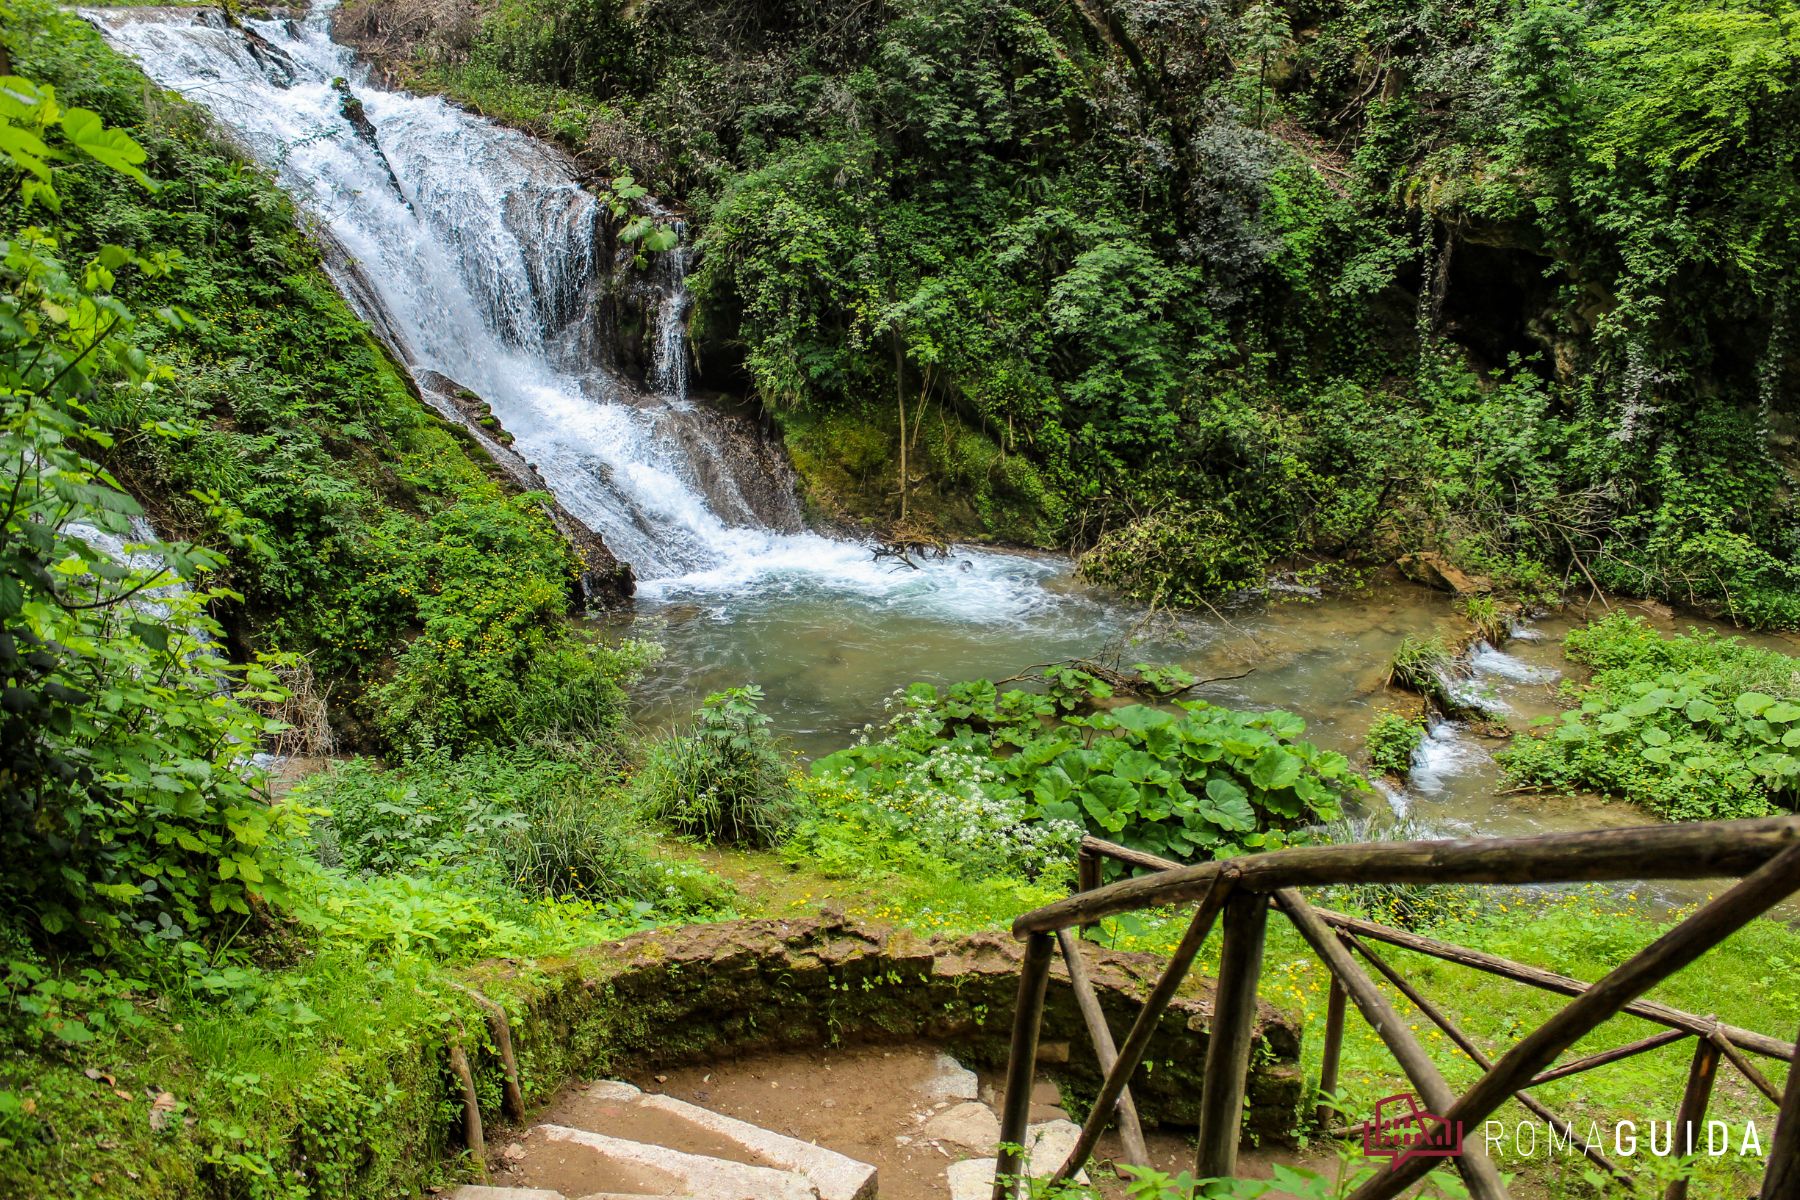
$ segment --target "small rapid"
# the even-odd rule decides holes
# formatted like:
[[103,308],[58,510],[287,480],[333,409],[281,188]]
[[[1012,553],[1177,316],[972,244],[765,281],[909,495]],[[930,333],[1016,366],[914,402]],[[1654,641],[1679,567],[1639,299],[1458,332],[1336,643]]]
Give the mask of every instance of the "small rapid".
[[652,602],[760,594],[837,593],[876,613],[900,610],[976,625],[1025,622],[1068,605],[1097,617],[1100,607],[1044,585],[1067,565],[1020,555],[966,552],[901,569],[876,561],[865,544],[807,533],[791,483],[724,418],[689,398],[687,244],[650,257],[644,388],[619,371],[595,314],[612,272],[602,206],[549,147],[441,101],[378,87],[331,33],[332,3],[322,0],[302,18],[228,21],[211,9],[100,9],[83,14],[157,82],[208,109],[271,170],[335,253],[326,256],[341,291],[412,369],[442,375],[484,398],[564,507],[636,570],[640,597]]

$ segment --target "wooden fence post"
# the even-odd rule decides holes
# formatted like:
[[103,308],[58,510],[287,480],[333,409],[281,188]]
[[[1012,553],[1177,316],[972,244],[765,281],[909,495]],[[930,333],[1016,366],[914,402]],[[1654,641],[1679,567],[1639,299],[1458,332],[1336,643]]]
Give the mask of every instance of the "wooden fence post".
[[478,1179],[485,1184],[488,1178],[485,1142],[477,1092],[468,1058],[461,1042],[461,1030],[449,1045],[449,1065],[459,1084],[463,1107],[464,1138]]
[[992,1200],[1010,1200],[1016,1193],[1016,1177],[1020,1174],[1021,1152],[1011,1147],[1022,1146],[1026,1137],[1040,1031],[1054,941],[1049,933],[1033,933],[1028,939],[1021,971],[1004,1098]]
[[1800,1200],[1800,1038],[1789,1072],[1765,1171],[1760,1200]]
[[1267,897],[1251,891],[1235,892],[1226,902],[1222,921],[1223,941],[1213,1017],[1204,1068],[1195,1173],[1201,1178],[1228,1177],[1234,1172],[1241,1127],[1246,1078],[1257,1013],[1257,994],[1268,913]]
[[[1694,1152],[1699,1131],[1709,1103],[1720,1060],[1720,1051],[1710,1039],[1699,1038],[1696,1044],[1685,1089],[1672,1130],[1673,1152],[1677,1158],[1690,1156]],[[1690,1184],[1685,1178],[1671,1182],[1664,1191],[1663,1200],[1686,1200]]]
[[[1086,892],[1094,890],[1100,886],[1103,877],[1102,860],[1098,854],[1084,844],[1078,852],[1078,873],[1077,892]],[[1087,931],[1095,927],[1098,922],[1086,922],[1079,926],[1080,936],[1086,936]]]
[[1321,1099],[1314,1116],[1320,1125],[1328,1127],[1336,1122],[1331,1120],[1337,1098],[1338,1080],[1346,1011],[1346,992],[1334,974],[1330,979],[1319,1088]]

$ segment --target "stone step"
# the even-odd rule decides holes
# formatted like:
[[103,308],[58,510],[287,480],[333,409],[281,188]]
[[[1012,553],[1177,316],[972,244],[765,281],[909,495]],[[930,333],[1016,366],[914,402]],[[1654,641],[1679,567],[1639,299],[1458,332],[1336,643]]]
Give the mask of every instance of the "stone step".
[[624,1179],[631,1195],[666,1197],[704,1196],[711,1200],[818,1200],[814,1185],[799,1172],[693,1153],[559,1125],[540,1125],[533,1131],[547,1142],[577,1148],[597,1160],[597,1164]]
[[[1037,1179],[1047,1178],[1063,1163],[1079,1139],[1080,1127],[1067,1120],[1055,1120],[1029,1126],[1025,1137],[1026,1173]],[[997,1159],[990,1157],[964,1160],[950,1165],[947,1175],[951,1200],[989,1200],[992,1194]],[[1084,1170],[1076,1176],[1076,1181],[1085,1184],[1089,1180]]]
[[575,1107],[563,1111],[561,1123],[609,1137],[655,1145],[682,1152],[790,1172],[804,1177],[821,1200],[873,1200],[877,1193],[877,1168],[836,1152],[670,1096],[643,1093],[630,1084],[607,1080],[588,1086]]
[[820,1200],[874,1200],[877,1195],[877,1168],[845,1155],[669,1096],[646,1095],[637,1103],[640,1109],[657,1111],[730,1141],[770,1166],[800,1174],[814,1187]]

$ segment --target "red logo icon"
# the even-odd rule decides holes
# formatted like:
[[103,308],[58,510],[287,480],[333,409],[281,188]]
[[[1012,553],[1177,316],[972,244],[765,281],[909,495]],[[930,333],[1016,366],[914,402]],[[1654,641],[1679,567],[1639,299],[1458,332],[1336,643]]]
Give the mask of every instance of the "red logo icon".
[[1391,1167],[1397,1168],[1410,1158],[1423,1157],[1449,1158],[1460,1157],[1463,1152],[1463,1128],[1461,1122],[1452,1122],[1422,1109],[1414,1095],[1403,1093],[1382,1099],[1376,1106],[1374,1116],[1363,1125],[1363,1145],[1365,1156],[1371,1158],[1389,1158]]

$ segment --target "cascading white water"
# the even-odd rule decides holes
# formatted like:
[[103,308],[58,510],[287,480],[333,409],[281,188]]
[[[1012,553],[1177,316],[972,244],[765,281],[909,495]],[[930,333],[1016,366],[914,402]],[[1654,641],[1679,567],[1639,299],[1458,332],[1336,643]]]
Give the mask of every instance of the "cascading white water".
[[[375,87],[330,32],[331,0],[322,0],[301,20],[244,21],[254,40],[210,10],[89,10],[85,15],[154,79],[211,110],[271,167],[305,212],[321,220],[354,261],[354,279],[339,279],[347,296],[397,341],[412,366],[446,375],[482,395],[566,508],[636,569],[644,598],[795,589],[853,594],[881,607],[964,621],[1019,621],[1067,601],[1039,586],[1059,565],[1012,555],[972,554],[896,572],[855,542],[772,530],[756,522],[734,483],[710,488],[722,471],[694,441],[687,389],[685,246],[663,256],[651,335],[650,398],[573,347],[607,265],[600,261],[601,210],[560,158],[533,140],[436,100]],[[344,113],[352,91],[368,120],[360,129]]]
[[687,346],[685,322],[691,299],[686,286],[688,248],[685,223],[678,221],[671,222],[681,241],[677,246],[659,256],[659,294],[655,303],[653,328],[651,332],[651,361],[646,381],[660,394],[682,402],[687,398],[689,385]]

